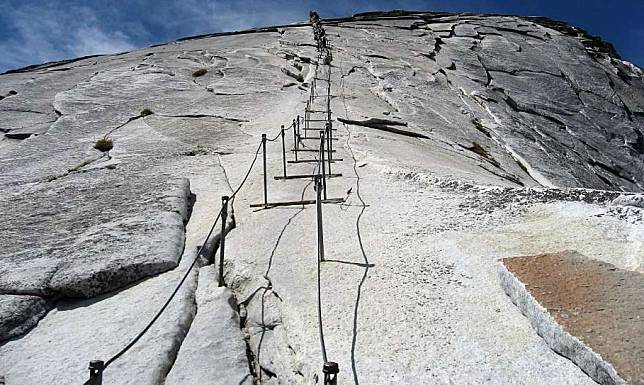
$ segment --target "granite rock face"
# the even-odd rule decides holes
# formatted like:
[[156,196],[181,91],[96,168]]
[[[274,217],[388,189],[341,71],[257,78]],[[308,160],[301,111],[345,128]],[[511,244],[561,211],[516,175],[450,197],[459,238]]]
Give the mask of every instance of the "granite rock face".
[[[189,192],[189,185],[186,179],[170,183],[159,178],[141,183],[141,179],[121,179],[112,177],[108,171],[99,170],[92,173],[84,173],[71,180],[63,180],[45,188],[37,188],[3,200],[0,204],[2,208],[2,241],[5,246],[0,253],[0,291],[4,293],[48,296],[89,297],[120,288],[137,280],[175,267],[183,250],[185,213]],[[113,184],[121,184],[125,189],[112,188]]]
[[[644,184],[640,171],[644,163],[644,77],[641,69],[620,60],[604,43],[591,41],[583,31],[542,19],[468,15],[408,15],[409,19],[386,19],[328,22],[327,32],[340,35],[333,44],[351,56],[342,69],[349,92],[361,88],[375,95],[373,105],[381,105],[381,114],[397,117],[416,130],[455,149],[471,149],[476,142],[488,155],[471,154],[485,162],[483,167],[523,184],[565,187],[581,187],[642,192]],[[368,103],[367,97],[359,103]]]
[[[157,384],[165,380],[181,382],[191,370],[201,370],[205,379],[214,375],[205,361],[191,367],[191,358],[204,348],[216,359],[235,361],[225,378],[269,384],[317,382],[320,367],[314,277],[314,209],[252,211],[247,204],[262,201],[262,178],[257,151],[262,132],[274,136],[303,112],[311,87],[324,94],[323,78],[331,71],[331,108],[337,135],[335,171],[344,176],[329,180],[329,195],[348,199],[344,205],[324,205],[329,261],[321,270],[330,355],[341,364],[341,383],[525,383],[592,384],[592,380],[571,362],[553,353],[508,300],[495,275],[498,258],[574,249],[627,270],[643,272],[644,214],[641,207],[644,184],[644,74],[640,68],[621,60],[611,45],[578,29],[549,19],[487,15],[395,12],[366,14],[322,21],[333,52],[332,66],[314,67],[317,55],[310,25],[304,24],[200,36],[126,53],[38,65],[0,75],[0,340],[0,375],[15,383],[72,383],[85,378],[88,359],[108,359],[140,331],[189,267],[220,208],[220,199],[246,180],[235,200],[236,228],[230,232],[224,277],[243,311],[239,325],[231,296],[212,287],[213,272],[192,273],[164,319],[106,372],[106,383]],[[268,145],[269,198],[276,201],[313,198],[309,180],[272,181],[283,170],[279,140]],[[205,340],[217,337],[237,350],[231,357]],[[314,163],[289,164],[289,174],[313,173]],[[247,345],[248,373],[241,361],[241,334]],[[55,358],[39,347],[45,343],[66,354]],[[111,142],[112,149],[96,149],[100,139]],[[39,359],[49,362],[45,371],[36,370]],[[221,318],[230,334],[212,324]],[[200,261],[216,261],[213,255],[201,256]]]
[[46,300],[38,296],[22,295],[0,295],[0,313],[2,317],[0,320],[0,342],[21,335],[37,324],[38,320],[43,317],[47,311],[49,306]]
[[251,385],[253,378],[250,373],[246,353],[246,347],[239,324],[239,317],[237,313],[237,302],[229,289],[217,287],[217,276],[212,265],[199,269],[199,285],[196,294],[196,299],[199,311],[194,319],[189,332],[182,344],[173,367],[165,381],[167,385],[180,384],[228,384]]

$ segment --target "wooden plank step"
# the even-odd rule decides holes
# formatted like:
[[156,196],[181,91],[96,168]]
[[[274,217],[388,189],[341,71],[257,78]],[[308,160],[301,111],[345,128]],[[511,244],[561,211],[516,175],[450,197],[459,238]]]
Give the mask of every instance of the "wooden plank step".
[[[294,201],[274,202],[269,202],[268,204],[260,203],[250,204],[250,207],[253,208],[261,207],[268,208],[285,206],[304,205],[314,204],[317,202],[314,200],[302,200],[298,201]],[[342,203],[346,200],[343,198],[330,198],[328,199],[322,200],[322,203],[332,203],[330,204],[338,203]]]

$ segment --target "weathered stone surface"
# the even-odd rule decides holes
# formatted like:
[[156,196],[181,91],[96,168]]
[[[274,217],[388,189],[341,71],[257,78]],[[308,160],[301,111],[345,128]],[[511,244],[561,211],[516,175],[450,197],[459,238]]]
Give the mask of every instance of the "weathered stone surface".
[[251,385],[253,381],[246,355],[246,349],[239,323],[239,316],[237,312],[237,303],[232,293],[229,289],[217,287],[217,276],[214,265],[209,265],[199,269],[198,289],[196,293],[197,313],[182,344],[172,368],[165,380],[165,384],[169,385],[190,384],[228,384]]
[[636,195],[624,195],[616,198],[611,202],[615,205],[632,206],[640,208],[644,208],[644,195],[638,194]]
[[[164,271],[176,266],[183,250],[184,227],[190,190],[187,179],[172,183],[157,177],[156,183],[141,184],[142,179],[114,178],[110,170],[99,170],[92,173],[82,173],[69,180],[65,179],[45,189],[41,187],[0,201],[2,224],[0,239],[5,246],[0,253],[0,290],[5,293],[48,295],[59,294],[69,297],[89,297],[122,287],[141,278]],[[114,184],[121,184],[124,189],[113,188]]]
[[[362,94],[359,88],[369,87],[359,75],[363,72],[374,77],[381,91],[377,94],[398,110],[396,115],[412,127],[431,132],[456,145],[466,139],[478,141],[499,162],[499,168],[517,176],[522,182],[565,187],[622,188],[633,191],[641,191],[643,184],[637,169],[643,167],[639,143],[642,132],[633,112],[641,108],[639,99],[644,91],[644,79],[638,69],[619,64],[620,60],[597,53],[565,32],[549,29],[532,21],[515,22],[516,18],[500,17],[444,17],[439,20],[417,14],[417,20],[424,20],[429,33],[419,38],[414,30],[406,31],[390,20],[379,20],[376,35],[362,29],[327,27],[343,36],[334,44],[352,54],[347,59],[345,85],[355,95]],[[491,138],[480,138],[471,122],[472,118],[482,119]],[[399,63],[369,57],[361,47],[369,47],[369,51],[398,59]],[[529,175],[513,166],[517,160],[522,162]],[[622,68],[620,74],[628,83],[616,76],[617,68]],[[377,117],[378,112],[374,111],[367,117]],[[413,74],[432,74],[431,78]],[[436,36],[441,30],[449,33]],[[464,115],[459,110],[460,106],[466,110]]]
[[[0,348],[0,375],[5,375],[6,385],[67,384],[82,384],[88,377],[87,367],[90,360],[98,359],[106,361],[129,343],[146,325],[165,301],[185,271],[185,266],[165,273],[113,294],[75,302],[60,302],[39,322],[38,326],[21,338],[6,342]],[[196,311],[194,294],[197,283],[197,273],[193,271],[172,303],[155,324],[136,345],[107,368],[103,376],[103,384],[157,384],[162,381],[169,370]],[[190,259],[196,255],[193,251],[185,256]]]
[[49,306],[48,302],[44,299],[38,296],[20,295],[0,295],[0,342],[21,335],[28,330],[37,324],[39,319],[45,314]]

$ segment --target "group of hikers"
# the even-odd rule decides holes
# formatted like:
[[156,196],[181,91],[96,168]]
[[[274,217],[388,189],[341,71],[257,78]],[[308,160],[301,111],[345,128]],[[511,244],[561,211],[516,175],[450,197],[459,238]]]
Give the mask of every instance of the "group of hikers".
[[322,26],[321,19],[316,11],[310,11],[309,15],[311,24],[313,29],[315,41],[317,42],[317,47],[323,59],[323,63],[327,65],[331,63],[332,59],[332,56],[324,28]]

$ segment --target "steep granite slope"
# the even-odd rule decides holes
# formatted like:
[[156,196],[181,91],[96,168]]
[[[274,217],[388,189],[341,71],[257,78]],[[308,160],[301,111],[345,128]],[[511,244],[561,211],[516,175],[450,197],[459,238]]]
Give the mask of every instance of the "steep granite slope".
[[[590,41],[578,30],[535,18],[516,18],[468,15],[451,16],[425,15],[406,19],[384,19],[330,23],[327,30],[339,37],[333,42],[341,53],[346,53],[349,76],[346,84],[369,90],[380,99],[380,113],[396,116],[411,127],[454,150],[469,149],[489,170],[525,184],[564,187],[581,187],[635,191],[641,191],[643,186],[641,170],[644,153],[644,137],[641,131],[644,124],[644,80],[642,70],[614,57],[604,44]],[[364,99],[360,105],[369,106]]]
[[[248,205],[262,201],[263,189],[258,147],[262,132],[272,137],[303,113],[311,88],[317,90],[312,109],[324,110],[327,74],[331,80],[330,104],[336,133],[334,171],[343,175],[328,180],[329,197],[344,197],[345,203],[324,205],[326,256],[321,272],[324,325],[330,357],[340,364],[340,383],[591,384],[595,381],[572,362],[549,349],[506,296],[495,273],[499,258],[573,250],[626,270],[642,272],[644,161],[644,73],[637,67],[621,60],[609,44],[567,25],[547,19],[488,15],[395,12],[366,14],[323,22],[333,58],[330,66],[316,62],[318,54],[310,25],[305,24],[191,38],[127,53],[34,66],[0,76],[0,220],[0,374],[8,384],[82,383],[87,377],[87,361],[113,357],[144,328],[186,272],[185,283],[161,318],[135,346],[104,372],[105,384],[158,384],[195,379],[216,381],[211,365],[189,365],[203,345],[204,361],[233,362],[224,378],[268,384],[319,383],[321,365],[315,288],[315,209],[307,205],[256,211]],[[225,279],[231,291],[208,293],[215,275],[206,265],[199,273],[190,265],[220,209],[220,195],[229,194],[242,184],[234,209],[236,226],[226,243]],[[311,180],[273,181],[282,171],[282,148],[279,141],[269,143],[267,161],[270,202],[313,198]],[[316,163],[288,163],[288,174],[312,174]],[[202,340],[224,341],[230,336],[230,354]],[[109,152],[94,147],[100,138],[111,141]],[[230,313],[233,292],[240,316]],[[235,326],[241,327],[247,347],[240,342]],[[202,252],[201,266],[213,260]],[[226,320],[220,327],[208,320]],[[239,361],[246,354],[248,369]]]

